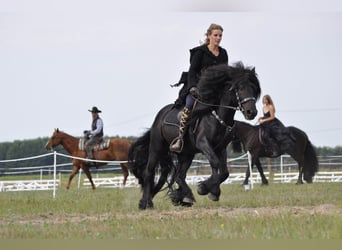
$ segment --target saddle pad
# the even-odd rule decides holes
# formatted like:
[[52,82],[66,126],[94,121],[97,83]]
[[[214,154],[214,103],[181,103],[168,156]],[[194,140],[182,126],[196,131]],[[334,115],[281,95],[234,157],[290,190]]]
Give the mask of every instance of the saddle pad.
[[[108,140],[105,140],[100,143],[95,145],[93,149],[94,151],[98,151],[108,149],[110,145],[110,139],[106,139]],[[84,151],[85,149],[85,144],[86,140],[84,138],[80,138],[79,143],[79,149],[80,151]]]
[[104,150],[109,148],[110,143],[110,139],[106,139],[108,140],[105,140],[100,143],[95,145],[94,147],[94,151],[99,151]]

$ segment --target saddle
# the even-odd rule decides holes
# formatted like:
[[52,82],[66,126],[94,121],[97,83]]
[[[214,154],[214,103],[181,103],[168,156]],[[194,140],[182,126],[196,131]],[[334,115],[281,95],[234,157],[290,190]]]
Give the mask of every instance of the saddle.
[[[95,152],[95,151],[99,151],[108,149],[110,145],[110,139],[105,139],[107,140],[103,140],[99,143],[95,144],[92,150]],[[79,143],[79,150],[81,151],[85,151],[85,144],[87,140],[84,138],[80,138]]]
[[[176,108],[173,108],[168,111],[163,120],[163,126],[162,130],[166,133],[166,127],[173,128],[175,132],[171,132],[174,133],[173,138],[175,138],[179,135],[178,132],[180,124],[180,122],[183,106],[180,107],[180,109],[177,105]],[[190,138],[194,140],[194,135],[197,129],[200,119],[197,119],[196,121],[191,124],[186,124],[184,135],[189,133],[189,131],[191,135]],[[171,131],[167,132],[170,133],[170,132]]]

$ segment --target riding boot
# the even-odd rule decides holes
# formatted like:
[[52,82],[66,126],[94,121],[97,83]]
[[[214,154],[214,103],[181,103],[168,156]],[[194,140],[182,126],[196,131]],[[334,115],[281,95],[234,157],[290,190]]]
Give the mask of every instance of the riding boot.
[[[93,159],[93,153],[91,148],[86,148],[87,159]],[[95,164],[95,162],[89,161],[87,161],[87,164],[90,166],[94,166]]]
[[179,133],[178,137],[173,140],[170,145],[170,151],[178,152],[178,153],[182,151],[183,145],[183,139],[186,123],[188,118],[191,111],[186,107],[184,107],[182,112],[180,120]]

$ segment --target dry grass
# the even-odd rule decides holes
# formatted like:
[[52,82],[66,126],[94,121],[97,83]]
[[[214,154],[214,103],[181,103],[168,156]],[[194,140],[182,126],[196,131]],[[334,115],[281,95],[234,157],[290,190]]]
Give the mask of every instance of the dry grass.
[[[0,238],[45,239],[342,239],[342,214],[341,183],[315,183],[311,185],[275,184],[265,187],[255,186],[254,190],[244,191],[242,187],[235,184],[222,186],[222,196],[220,202],[210,202],[207,197],[195,195],[197,201],[192,208],[174,207],[163,193],[158,194],[155,199],[155,209],[151,210],[141,211],[137,208],[140,197],[140,190],[135,188],[117,189],[98,189],[94,191],[87,189],[74,189],[66,191],[62,188],[58,189],[56,201],[52,199],[51,191],[27,192],[16,192],[0,193]],[[193,187],[194,193],[197,187]]]

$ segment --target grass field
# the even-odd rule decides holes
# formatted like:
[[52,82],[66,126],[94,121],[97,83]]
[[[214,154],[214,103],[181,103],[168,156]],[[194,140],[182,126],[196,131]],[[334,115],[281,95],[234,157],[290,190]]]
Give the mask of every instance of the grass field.
[[342,239],[342,183],[312,183],[298,186],[294,184],[273,184],[267,187],[256,185],[253,190],[245,191],[241,185],[234,184],[228,185],[222,185],[222,194],[220,202],[212,202],[205,196],[197,196],[195,186],[193,190],[197,201],[192,208],[177,207],[173,206],[167,197],[165,191],[160,193],[154,198],[154,210],[139,211],[138,204],[141,193],[139,188],[110,189],[100,188],[95,190],[85,189],[78,189],[73,186],[71,190],[66,191],[63,184],[58,190],[56,199],[52,199],[52,191],[22,192],[6,192],[0,193],[0,239],[7,239]]

